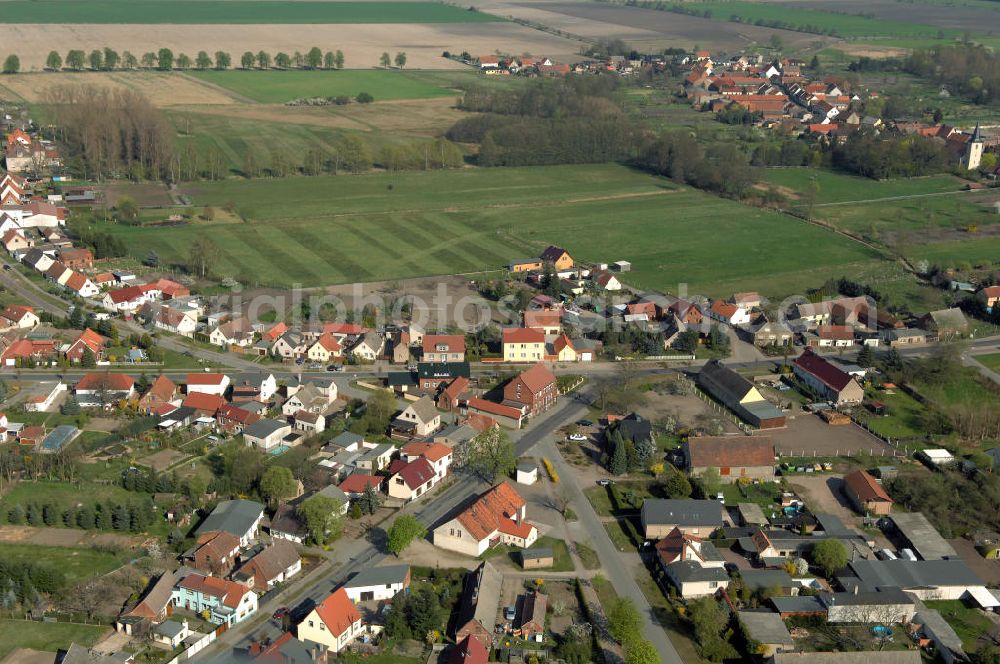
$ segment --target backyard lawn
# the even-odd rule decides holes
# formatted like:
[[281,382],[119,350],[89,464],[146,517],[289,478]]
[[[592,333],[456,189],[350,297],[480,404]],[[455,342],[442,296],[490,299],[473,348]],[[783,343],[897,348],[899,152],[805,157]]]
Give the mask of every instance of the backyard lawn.
[[88,647],[94,645],[109,628],[97,625],[83,625],[64,623],[45,623],[28,621],[0,619],[0,660],[18,647],[50,652],[68,648],[73,642]]
[[[519,257],[536,255],[549,244],[563,245],[576,257],[588,261],[630,260],[634,266],[626,282],[637,287],[676,291],[683,286],[714,296],[752,288],[772,297],[801,291],[828,278],[852,274],[881,263],[879,255],[861,245],[792,217],[731,202],[617,165],[588,165],[443,171],[210,182],[189,186],[186,192],[199,204],[223,207],[234,201],[246,223],[183,225],[157,228],[108,225],[100,228],[125,239],[133,255],[141,259],[153,248],[164,262],[185,262],[194,237],[208,235],[218,248],[217,273],[254,285],[313,286],[494,270]],[[825,248],[820,257],[811,249],[820,244]]]
[[961,600],[930,600],[925,602],[928,608],[937,610],[955,631],[962,640],[964,648],[967,652],[974,652],[978,647],[977,643],[980,637],[993,628],[994,624],[977,610],[966,606]]

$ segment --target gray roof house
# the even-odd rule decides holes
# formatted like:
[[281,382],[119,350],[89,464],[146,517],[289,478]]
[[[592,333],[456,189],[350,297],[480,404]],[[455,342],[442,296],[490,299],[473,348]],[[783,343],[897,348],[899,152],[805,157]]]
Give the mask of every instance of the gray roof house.
[[212,532],[227,532],[240,539],[241,546],[247,546],[255,537],[257,529],[263,518],[264,506],[258,502],[240,499],[221,501],[196,530],[197,535]]
[[707,363],[698,374],[697,381],[699,387],[734,413],[742,420],[756,428],[776,428],[785,426],[785,415],[763,396],[750,381],[716,360]]
[[898,531],[906,540],[912,550],[923,560],[938,560],[960,558],[955,550],[940,534],[921,512],[895,512],[889,516]]
[[762,645],[763,649],[762,656],[768,657],[778,652],[795,650],[795,644],[790,633],[779,614],[768,611],[757,611],[745,610],[738,612],[738,616],[746,631],[748,636]]
[[898,588],[912,593],[922,600],[935,599],[959,599],[971,589],[984,587],[985,583],[961,560],[937,560],[913,561],[901,560],[856,560],[849,563],[847,570],[836,578],[848,592],[861,591],[871,591],[888,588]]
[[707,536],[717,528],[723,526],[722,506],[719,502],[712,500],[666,499],[646,499],[641,508],[641,519],[646,539],[658,539],[664,537],[676,527],[686,534],[702,536]]

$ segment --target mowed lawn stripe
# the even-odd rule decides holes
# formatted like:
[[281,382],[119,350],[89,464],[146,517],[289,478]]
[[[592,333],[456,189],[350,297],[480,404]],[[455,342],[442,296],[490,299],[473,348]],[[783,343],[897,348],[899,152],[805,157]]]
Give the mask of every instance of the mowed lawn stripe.
[[[486,266],[506,265],[510,259],[504,254],[489,247],[496,247],[500,240],[496,233],[496,228],[491,224],[486,228],[475,227],[470,221],[479,216],[462,215],[453,213],[449,215],[436,216],[428,218],[428,224],[435,232],[435,237],[449,237],[449,243],[453,245],[459,242],[465,242],[463,249],[466,253],[474,256],[474,260],[464,259],[476,269]],[[503,242],[503,246],[508,252],[515,248]],[[450,228],[454,224],[458,229]]]
[[[330,281],[332,283],[344,283],[354,281],[372,281],[375,277],[374,273],[359,261],[353,258],[354,254],[340,243],[338,235],[342,233],[341,228],[334,231],[328,230],[321,235],[317,227],[306,228],[302,227],[298,232],[302,239],[314,245],[323,247],[330,254],[325,256],[325,264],[335,272]],[[337,241],[336,245],[327,243]]]
[[[265,235],[271,236],[276,233],[261,232],[251,225],[245,225],[241,227],[240,240],[246,248],[258,255],[263,263],[273,265],[275,273],[289,277],[291,279],[281,280],[285,283],[300,282],[306,284],[321,283],[322,275],[312,270],[300,257],[286,250],[288,235],[283,231],[277,231],[282,237],[271,237],[265,240]],[[244,271],[252,274],[255,267],[254,262],[244,266]],[[276,231],[272,228],[267,230]]]

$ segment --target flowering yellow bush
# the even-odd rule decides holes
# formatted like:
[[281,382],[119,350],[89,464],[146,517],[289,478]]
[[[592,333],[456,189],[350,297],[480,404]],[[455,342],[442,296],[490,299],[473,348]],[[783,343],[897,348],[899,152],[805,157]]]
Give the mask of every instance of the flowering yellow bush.
[[665,469],[665,463],[659,462],[651,465],[649,470],[655,477],[663,473]]
[[553,483],[559,483],[559,477],[553,465],[546,457],[542,460],[548,475]]

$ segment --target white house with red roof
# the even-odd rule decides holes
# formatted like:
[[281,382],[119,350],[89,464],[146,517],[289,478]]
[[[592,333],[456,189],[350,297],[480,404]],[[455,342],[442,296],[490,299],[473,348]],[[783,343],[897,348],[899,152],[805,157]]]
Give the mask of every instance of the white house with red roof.
[[32,307],[21,305],[10,305],[0,315],[0,323],[6,329],[18,328],[19,329],[30,329],[39,324],[40,320]]
[[439,479],[433,467],[428,460],[422,457],[418,457],[403,466],[388,479],[388,493],[390,497],[407,502],[413,501],[430,491],[437,483]]
[[142,284],[109,291],[102,300],[102,304],[108,311],[120,313],[133,313],[146,303],[155,301],[159,293],[148,284]]
[[224,396],[230,385],[230,379],[227,375],[220,373],[188,373],[186,380],[186,390],[187,394],[198,393],[210,394]]
[[325,646],[330,653],[337,654],[346,648],[366,630],[360,613],[348,596],[344,588],[338,588],[312,609],[299,624],[297,630],[299,639]]
[[434,469],[437,480],[443,479],[448,473],[453,460],[453,449],[442,443],[412,442],[403,446],[400,451],[400,458],[408,463],[420,458],[426,459]]
[[716,299],[706,313],[712,319],[732,326],[748,324],[751,319],[749,310],[743,307],[720,299]]
[[73,270],[63,285],[68,289],[73,291],[83,298],[92,298],[97,296],[100,292],[100,288],[88,277],[82,273]]
[[502,543],[521,548],[529,548],[538,539],[538,528],[526,521],[526,501],[510,484],[503,482],[484,493],[471,505],[455,517],[433,530],[433,543],[440,548],[476,557],[497,544]]

